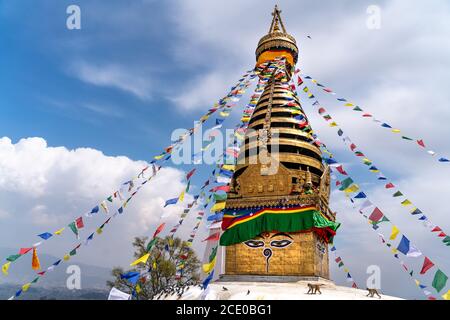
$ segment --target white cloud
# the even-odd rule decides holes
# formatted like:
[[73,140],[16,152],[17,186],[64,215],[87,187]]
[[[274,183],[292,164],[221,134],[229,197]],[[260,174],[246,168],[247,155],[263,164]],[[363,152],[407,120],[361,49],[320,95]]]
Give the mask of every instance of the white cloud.
[[[36,235],[47,231],[52,233],[80,216],[84,217],[85,225],[82,236],[86,237],[89,230],[94,230],[107,218],[103,211],[90,219],[83,215],[97,204],[118,189],[122,183],[137,175],[146,164],[144,161],[135,161],[123,156],[107,156],[97,150],[89,148],[81,148],[70,150],[64,147],[49,147],[43,138],[26,138],[14,143],[8,137],[2,137],[0,141],[0,214],[2,221],[1,245],[14,248],[29,245],[39,240]],[[134,236],[150,235],[161,221],[160,217],[164,212],[169,229],[175,223],[182,210],[182,205],[171,206],[164,209],[163,205],[166,200],[177,196],[185,186],[182,181],[185,174],[177,169],[167,167],[161,169],[157,176],[144,186],[128,205],[123,214],[114,219],[102,235],[97,240],[96,250],[83,249],[86,262],[105,266],[120,265],[132,258],[131,244]],[[45,251],[54,254],[69,249],[76,239],[68,229],[58,240],[52,239],[41,248]],[[185,203],[192,200],[192,195],[186,195]]]
[[118,64],[96,65],[90,64],[86,62],[78,62],[73,65],[71,69],[71,73],[74,73],[76,77],[85,82],[98,86],[116,88],[131,94],[143,100],[147,100],[151,98],[151,81],[147,76],[138,71],[134,72],[130,69]]

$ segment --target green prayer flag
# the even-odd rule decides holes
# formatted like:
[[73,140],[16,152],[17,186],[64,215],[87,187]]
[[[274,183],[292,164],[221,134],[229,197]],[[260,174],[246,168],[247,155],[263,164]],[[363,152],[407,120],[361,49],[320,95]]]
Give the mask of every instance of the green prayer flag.
[[342,261],[338,264],[338,267],[342,267],[344,265]]
[[146,250],[148,252],[150,251],[153,246],[157,241],[157,238],[153,238],[148,244]]
[[352,109],[355,111],[362,111],[362,109],[360,107],[356,106],[354,106],[356,107]]
[[213,248],[211,253],[209,257],[209,262],[211,263],[212,261],[216,256],[218,248],[218,246],[217,246]]
[[110,202],[113,202],[112,196],[110,196],[106,199]]
[[224,195],[218,194],[215,193],[214,196],[214,200],[217,201],[225,201],[227,198],[227,194],[222,194]]
[[72,249],[74,250],[70,251],[69,255],[72,256],[76,255],[76,249]]
[[408,140],[412,140],[414,139],[404,136],[402,136],[403,139]]
[[347,189],[353,182],[353,180],[349,177],[347,178],[342,181],[341,180],[341,185],[339,189],[340,190],[342,191],[343,190]]
[[450,243],[450,236],[446,236],[443,240],[442,242],[446,243]]
[[432,284],[433,288],[435,288],[437,292],[440,292],[445,286],[448,279],[448,277],[439,269],[438,269],[435,274]]
[[12,262],[13,262],[18,259],[21,255],[20,254],[16,254],[14,255],[10,255],[9,258],[8,256],[6,260]]
[[37,277],[30,283],[34,283],[33,284],[37,282],[39,279],[39,277]]
[[189,192],[190,185],[190,181],[189,179],[187,186],[185,190],[186,193]]
[[393,196],[394,197],[398,197],[404,195],[399,191],[398,191],[394,193]]
[[74,222],[72,222],[68,225],[75,235],[78,237],[78,230],[76,226],[76,223]]

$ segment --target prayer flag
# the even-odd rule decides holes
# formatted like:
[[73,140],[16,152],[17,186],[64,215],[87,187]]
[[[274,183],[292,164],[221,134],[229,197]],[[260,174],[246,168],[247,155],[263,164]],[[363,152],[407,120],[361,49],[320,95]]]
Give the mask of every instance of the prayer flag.
[[397,248],[397,250],[404,254],[406,256],[409,251],[410,247],[410,243],[409,239],[408,239],[403,235],[402,234],[402,238]]
[[159,225],[153,235],[153,239],[154,238],[164,229],[165,223],[161,223],[163,224]]
[[422,268],[420,272],[421,275],[425,274],[428,270],[434,266],[434,263],[427,257],[425,257],[424,260]]
[[445,286],[448,279],[447,275],[446,275],[439,269],[438,269],[435,274],[432,284],[433,288],[435,288],[437,292],[440,292]]
[[147,261],[150,255],[150,253],[148,253],[144,255],[130,264],[130,266],[134,266],[140,263],[144,263],[144,265]]
[[381,211],[378,207],[375,207],[375,208],[369,217],[370,220],[373,221],[377,222],[378,221],[383,217],[383,213]]
[[209,236],[203,240],[202,241],[202,242],[207,241],[215,241],[219,240],[220,236],[220,232],[216,232],[218,233],[215,233]]
[[400,230],[394,225],[392,228],[391,234],[389,238],[390,240],[394,240],[397,236],[398,235]]
[[72,222],[68,225],[72,231],[76,236],[78,239],[79,237],[78,230],[76,226],[76,223],[74,222]]
[[189,180],[192,176],[196,170],[195,168],[191,170],[186,176],[186,180]]
[[226,202],[217,202],[210,210],[211,212],[215,212],[223,210],[225,208]]
[[166,201],[164,207],[169,206],[167,205],[175,204],[177,203],[179,198],[172,198],[174,199],[170,199]]
[[403,201],[400,203],[404,206],[407,206],[412,204],[411,201],[410,201],[407,199]]
[[61,234],[65,228],[64,227],[54,232],[56,235],[61,235]]
[[84,227],[84,225],[82,217],[80,217],[75,220],[77,228],[78,229],[80,229]]
[[202,288],[205,289],[207,288],[214,275],[214,269],[203,282],[202,284]]
[[8,272],[11,262],[8,262],[2,265],[2,271],[4,275],[8,275]]
[[204,264],[203,264],[202,268],[204,273],[209,273],[214,269],[216,261],[216,257],[214,257],[212,261],[208,263]]
[[50,239],[48,238],[52,237],[52,234],[48,232],[44,232],[46,233],[39,234],[38,236],[45,240]]

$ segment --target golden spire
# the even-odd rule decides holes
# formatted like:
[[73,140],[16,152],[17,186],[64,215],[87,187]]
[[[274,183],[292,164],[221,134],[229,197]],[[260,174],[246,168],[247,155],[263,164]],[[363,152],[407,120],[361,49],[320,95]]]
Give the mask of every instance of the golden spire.
[[294,66],[297,61],[298,55],[298,50],[295,38],[287,33],[281,17],[281,11],[276,4],[272,13],[273,18],[270,26],[268,34],[262,37],[259,42],[256,51],[256,58],[258,64],[268,60],[272,60],[275,56],[280,55],[285,56],[290,64]]
[[280,24],[283,31],[281,32],[286,33],[286,31],[280,15],[282,11],[278,9],[278,7],[276,4],[272,13],[273,18],[269,31],[269,35],[270,33],[279,32],[280,30],[280,26],[279,26]]

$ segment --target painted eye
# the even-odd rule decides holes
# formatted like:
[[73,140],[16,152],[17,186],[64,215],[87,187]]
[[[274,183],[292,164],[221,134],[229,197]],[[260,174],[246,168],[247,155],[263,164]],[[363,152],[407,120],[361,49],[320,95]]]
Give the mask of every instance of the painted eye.
[[270,245],[273,247],[279,248],[283,248],[291,244],[292,242],[292,241],[285,239],[283,240],[277,240],[271,241]]
[[252,240],[248,240],[243,243],[249,247],[254,248],[263,247],[264,245],[264,241]]

